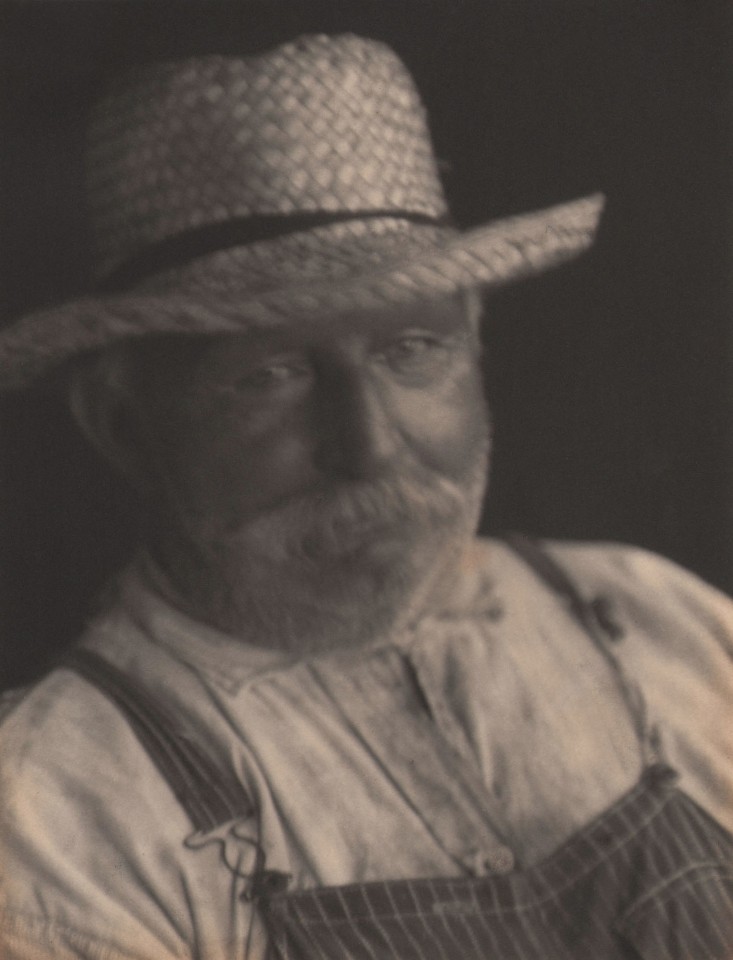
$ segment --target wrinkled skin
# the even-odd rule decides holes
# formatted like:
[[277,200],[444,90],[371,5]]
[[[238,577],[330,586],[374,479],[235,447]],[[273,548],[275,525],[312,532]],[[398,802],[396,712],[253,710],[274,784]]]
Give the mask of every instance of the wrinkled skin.
[[358,311],[274,330],[188,340],[180,337],[134,348],[134,387],[127,402],[128,418],[114,415],[128,446],[118,438],[114,456],[147,492],[156,518],[152,549],[183,606],[202,619],[250,641],[304,651],[365,643],[400,627],[423,611],[438,583],[444,586],[458,554],[475,529],[485,481],[489,429],[479,373],[477,325],[460,297],[373,311]]

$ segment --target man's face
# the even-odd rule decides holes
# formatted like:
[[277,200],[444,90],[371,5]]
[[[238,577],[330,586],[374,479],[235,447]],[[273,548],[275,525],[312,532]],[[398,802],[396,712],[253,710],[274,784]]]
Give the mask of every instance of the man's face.
[[166,520],[183,540],[217,565],[228,594],[259,594],[243,602],[249,616],[269,605],[292,606],[287,616],[302,634],[321,608],[338,610],[336,631],[353,630],[375,617],[383,630],[406,593],[416,589],[446,548],[473,533],[484,483],[488,431],[478,366],[477,333],[462,299],[453,298],[379,310],[359,310],[310,323],[293,323],[286,328],[168,343],[145,377],[147,449]]

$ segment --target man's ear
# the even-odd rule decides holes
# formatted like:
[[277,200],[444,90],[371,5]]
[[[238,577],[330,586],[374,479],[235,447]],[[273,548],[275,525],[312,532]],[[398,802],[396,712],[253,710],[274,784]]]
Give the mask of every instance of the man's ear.
[[140,427],[140,415],[134,404],[130,387],[126,381],[123,356],[114,356],[94,358],[77,367],[70,375],[67,394],[69,409],[77,425],[86,438],[101,456],[140,493],[146,486],[146,474],[142,431]]

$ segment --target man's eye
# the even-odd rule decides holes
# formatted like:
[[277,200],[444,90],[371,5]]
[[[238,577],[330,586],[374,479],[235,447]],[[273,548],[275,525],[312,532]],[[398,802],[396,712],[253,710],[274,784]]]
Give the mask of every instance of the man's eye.
[[305,364],[294,362],[273,362],[259,366],[248,371],[238,378],[225,392],[239,393],[250,391],[266,391],[289,387],[308,377],[310,372]]
[[403,337],[390,343],[384,351],[385,358],[393,368],[407,370],[437,363],[447,355],[447,346],[442,340],[435,337],[423,335],[413,335]]

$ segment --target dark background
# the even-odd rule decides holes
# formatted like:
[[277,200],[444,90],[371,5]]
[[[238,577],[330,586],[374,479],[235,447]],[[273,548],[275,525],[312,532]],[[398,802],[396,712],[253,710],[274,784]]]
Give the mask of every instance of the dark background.
[[[86,240],[80,192],[80,149],[85,109],[107,75],[132,62],[210,52],[251,52],[307,31],[352,31],[388,40],[410,66],[431,112],[434,138],[455,218],[466,226],[603,188],[609,200],[598,244],[582,261],[494,296],[487,304],[486,370],[496,427],[495,464],[484,530],[517,529],[553,537],[609,539],[638,543],[676,559],[723,588],[733,592],[733,393],[731,386],[731,24],[728,4],[535,0],[272,0],[231,4],[184,2],[55,2],[0,5],[2,88],[0,206],[2,322],[85,289]],[[55,394],[40,393],[7,397],[0,406],[0,685],[21,682],[43,669],[52,653],[78,631],[90,597],[128,549],[135,532],[127,496],[77,439]]]

